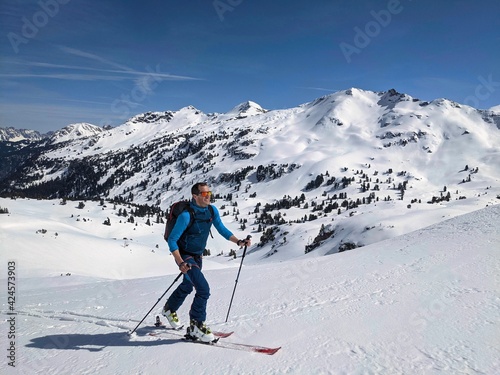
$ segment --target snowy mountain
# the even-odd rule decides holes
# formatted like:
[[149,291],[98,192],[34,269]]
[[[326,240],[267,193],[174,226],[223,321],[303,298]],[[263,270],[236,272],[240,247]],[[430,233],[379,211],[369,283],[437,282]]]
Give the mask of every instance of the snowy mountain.
[[261,262],[277,262],[296,257],[324,255],[365,246],[415,230],[427,225],[499,202],[500,188],[500,116],[491,111],[482,111],[444,99],[425,102],[395,91],[375,92],[353,88],[322,97],[294,108],[269,111],[252,102],[246,102],[223,114],[206,114],[191,106],[175,111],[153,112],[137,115],[121,126],[84,137],[67,136],[66,141],[32,149],[29,158],[0,182],[1,194],[51,198],[102,199],[125,203],[129,202],[165,210],[175,201],[189,196],[189,186],[198,181],[208,181],[215,193],[215,202],[233,229],[253,232]]
[[57,131],[50,137],[49,142],[55,144],[63,142],[74,141],[81,138],[86,138],[94,136],[99,134],[104,131],[104,129],[95,125],[90,124],[86,123],[77,123],[75,124],[71,124]]
[[38,141],[45,138],[51,134],[43,135],[38,132],[39,131],[24,129],[17,129],[10,127],[4,128],[0,127],[0,142],[16,142],[25,140],[32,141]]
[[[425,102],[395,91],[373,92],[353,88],[328,95],[290,109],[266,110],[251,101],[222,114],[206,114],[189,105],[176,111],[141,113],[120,126],[104,131],[81,125],[71,126],[51,141],[25,142],[0,142],[0,257],[4,265],[3,279],[6,291],[2,306],[5,317],[0,321],[6,354],[0,372],[9,373],[12,365],[25,374],[180,374],[188,372],[210,374],[416,374],[499,373],[498,333],[498,303],[500,188],[500,115],[493,110],[479,110],[444,99]],[[166,299],[158,300],[179,273],[163,239],[165,210],[175,201],[189,197],[189,188],[197,181],[208,181],[225,225],[239,237],[252,235],[253,245],[247,250],[228,322],[225,318],[243,252],[217,234],[209,238],[203,267],[211,286],[207,323],[216,331],[235,331],[215,347],[182,342],[179,332],[164,331],[152,337],[154,319]],[[248,344],[282,348],[272,356],[245,351]],[[177,313],[184,323],[188,317],[191,295]],[[127,334],[157,302],[156,306],[133,336]]]
[[257,115],[266,113],[268,111],[263,109],[260,105],[252,101],[247,101],[236,106],[225,114],[229,118],[239,118],[237,119],[245,118],[249,116]]
[[[237,250],[238,258],[229,257],[227,247],[222,255],[213,254],[204,259],[205,273],[211,285],[207,322],[213,330],[235,332],[215,346],[186,343],[180,340],[181,332],[158,331],[160,336],[151,336],[154,321],[166,299],[157,300],[174,281],[178,271],[162,240],[163,225],[147,224],[146,216],[130,223],[123,219],[123,210],[131,211],[129,206],[86,202],[83,207],[76,202],[0,198],[0,207],[9,214],[0,214],[0,257],[5,267],[2,276],[5,287],[15,286],[2,302],[4,314],[0,328],[10,340],[4,340],[5,357],[0,366],[0,373],[18,372],[28,374],[99,374],[103,375],[170,374],[309,374],[450,374],[468,373],[495,374],[500,370],[498,351],[498,276],[500,271],[498,222],[500,205],[492,206],[434,224],[415,231],[352,251],[326,257],[303,255],[302,259],[263,264],[255,245],[250,247],[244,260],[228,322],[226,316],[243,250]],[[282,347],[272,356],[242,351],[247,348],[236,344]],[[177,313],[184,323],[188,317],[191,295]],[[133,336],[127,335],[158,301],[156,306]],[[406,224],[417,218],[403,215],[397,221]],[[215,249],[217,233],[208,245]],[[108,217],[113,225],[102,225]]]

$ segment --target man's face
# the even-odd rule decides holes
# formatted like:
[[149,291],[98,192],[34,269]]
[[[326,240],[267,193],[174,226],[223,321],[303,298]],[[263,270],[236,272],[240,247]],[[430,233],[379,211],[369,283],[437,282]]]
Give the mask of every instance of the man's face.
[[210,205],[211,197],[211,192],[209,186],[200,186],[199,189],[200,194],[193,194],[193,197],[197,205],[201,207],[206,207]]

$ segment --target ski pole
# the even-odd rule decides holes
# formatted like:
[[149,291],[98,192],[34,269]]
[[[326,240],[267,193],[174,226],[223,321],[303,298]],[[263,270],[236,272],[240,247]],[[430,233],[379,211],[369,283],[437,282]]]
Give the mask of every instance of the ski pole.
[[182,271],[175,279],[173,282],[168,288],[161,296],[158,300],[148,312],[144,317],[138,324],[130,333],[129,331],[129,335],[132,335],[137,329],[140,325],[146,318],[150,313],[156,306],[160,301],[172,287],[183,274]]
[[[246,252],[247,248],[247,245],[245,245],[243,253],[241,262],[239,268],[236,280],[235,281],[235,285],[233,290],[232,295],[229,306],[225,322],[227,322],[232,304],[235,292],[239,277],[241,269]],[[251,237],[249,234],[246,239],[250,239]]]

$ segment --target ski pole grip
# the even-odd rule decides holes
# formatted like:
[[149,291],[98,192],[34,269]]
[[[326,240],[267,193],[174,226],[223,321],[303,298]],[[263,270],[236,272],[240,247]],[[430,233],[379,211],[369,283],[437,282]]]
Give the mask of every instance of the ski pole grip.
[[245,245],[245,248],[247,246],[246,241],[250,240],[251,239],[251,235],[246,235],[248,236],[244,239],[246,240],[239,240],[237,241],[237,245],[241,247],[244,245]]

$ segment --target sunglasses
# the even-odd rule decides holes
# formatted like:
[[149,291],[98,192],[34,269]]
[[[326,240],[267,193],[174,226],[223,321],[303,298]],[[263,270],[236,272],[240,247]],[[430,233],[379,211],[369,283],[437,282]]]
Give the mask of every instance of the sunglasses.
[[210,191],[202,191],[204,192],[199,192],[198,196],[199,195],[201,195],[203,197],[207,197],[212,195],[212,192]]

